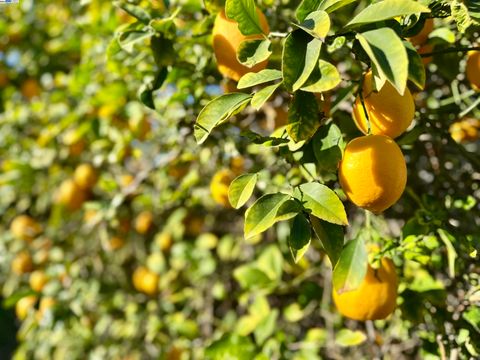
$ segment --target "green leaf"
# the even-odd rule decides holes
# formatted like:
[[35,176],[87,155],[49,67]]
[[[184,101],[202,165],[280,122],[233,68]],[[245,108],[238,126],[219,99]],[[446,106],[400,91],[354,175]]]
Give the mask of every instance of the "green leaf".
[[448,266],[449,274],[450,278],[455,278],[455,262],[458,255],[452,243],[455,239],[451,234],[446,231],[442,229],[437,229],[438,233],[440,237],[440,238],[445,245],[447,249]]
[[480,333],[480,308],[477,306],[471,306],[467,311],[462,314],[462,317],[475,328],[476,331]]
[[282,68],[284,83],[287,89],[292,92],[300,88],[308,78],[318,62],[322,42],[317,39],[313,38],[303,31],[297,30],[288,35],[286,39],[283,50],[282,59]]
[[264,104],[273,94],[275,91],[282,83],[280,82],[281,83],[274,84],[266,87],[256,92],[253,97],[251,101],[251,105],[254,109],[259,110]]
[[255,266],[256,265],[248,264],[239,267],[234,270],[233,275],[238,282],[242,288],[247,289],[261,288],[269,286],[272,282],[270,278],[262,271]]
[[294,192],[294,197],[301,201],[303,205],[306,209],[310,210],[313,215],[328,222],[340,225],[348,225],[347,216],[343,205],[335,192],[326,186],[321,184],[312,182],[303,184],[296,188]]
[[417,52],[414,46],[408,41],[403,41],[404,44],[407,51],[409,67],[408,65],[408,79],[414,83],[420,90],[423,90],[425,86],[426,76],[425,67],[422,61],[421,57]]
[[114,1],[113,5],[122,9],[135,18],[144,23],[147,24],[150,22],[151,18],[149,13],[141,7],[121,1]]
[[142,86],[139,91],[140,92],[139,97],[141,102],[151,109],[155,109],[153,97],[153,92],[158,89],[162,86],[168,74],[168,71],[165,67],[160,69],[158,73],[152,81]]
[[309,13],[319,10],[318,9],[322,0],[302,0],[302,1],[296,10],[296,18],[297,18],[299,22],[303,22]]
[[240,93],[229,93],[216,98],[208,103],[201,111],[194,126],[194,135],[197,142],[199,144],[203,143],[209,135],[213,128],[225,121],[235,113],[243,108],[251,98],[251,95]]
[[132,53],[135,44],[143,41],[148,38],[152,37],[153,32],[149,32],[142,30],[128,30],[118,34],[118,42],[122,49],[129,53]]
[[302,86],[301,90],[309,92],[316,92],[314,93],[324,92],[330,90],[334,88],[341,82],[341,78],[339,73],[335,66],[330,63],[320,59],[318,63],[307,82]]
[[[464,33],[472,26],[480,27],[480,10],[478,7],[478,5],[470,4],[470,1],[463,1],[453,0],[451,3],[451,12],[452,16],[456,23],[459,32]],[[476,7],[476,11],[470,11],[469,7],[473,9]]]
[[330,13],[339,9],[356,1],[354,0],[323,0],[322,3],[319,8],[320,10],[324,10],[328,13]]
[[262,271],[268,276],[270,280],[275,281],[279,281],[282,275],[283,259],[282,253],[276,245],[270,245],[261,253],[256,262],[258,268]]
[[225,9],[227,17],[236,21],[238,24],[239,29],[242,34],[247,36],[250,35],[262,34],[263,32],[259,19],[254,0],[227,0],[226,2]]
[[250,238],[263,232],[272,226],[276,221],[276,216],[279,209],[290,197],[289,195],[281,193],[277,193],[273,194],[266,194],[261,197],[249,208],[247,210],[245,214],[245,227],[244,225],[245,238]]
[[293,220],[288,241],[289,248],[296,264],[300,260],[308,249],[310,244],[311,238],[311,229],[310,224],[307,218],[302,214],[298,214]]
[[398,35],[391,28],[381,28],[374,30],[368,31],[357,35],[357,38],[374,65],[374,75],[379,75],[381,79],[387,79],[397,90],[400,94],[404,93],[408,76],[408,58],[406,49]]
[[239,176],[232,181],[229,187],[229,191],[228,195],[230,204],[237,209],[244,205],[252,195],[258,176],[256,173],[254,174],[244,174]]
[[333,273],[333,284],[334,290],[340,294],[341,293],[354,290],[361,284],[365,277],[367,270],[368,260],[368,256],[364,242],[361,238],[356,238],[356,239],[348,242],[342,252],[339,259],[334,268]]
[[243,337],[236,334],[227,334],[222,336],[219,340],[214,341],[205,351],[205,356],[206,360],[224,360],[228,359],[243,360],[250,360],[256,355],[256,348],[252,341],[249,337]]
[[278,309],[273,309],[257,326],[254,332],[256,343],[260,345],[264,343],[273,333],[276,327],[276,322],[278,315]]
[[268,59],[272,52],[270,49],[271,42],[267,39],[263,40],[246,40],[241,43],[237,51],[237,58],[239,62],[246,66],[250,68],[259,63],[264,61]]
[[242,89],[250,87],[272,81],[277,80],[282,78],[282,74],[281,71],[273,69],[265,69],[258,72],[251,72],[246,74],[242,76],[237,85],[237,89]]
[[294,199],[290,199],[283,203],[282,205],[277,212],[275,222],[282,221],[288,220],[295,217],[295,216],[303,211],[303,207],[298,200]]
[[165,38],[164,36],[152,36],[150,44],[151,48],[155,62],[159,67],[169,66],[174,64],[176,60],[176,52],[173,44],[173,40]]
[[420,13],[429,13],[430,9],[416,1],[412,0],[384,0],[371,4],[363,10],[349,22],[346,26],[358,25],[362,24],[379,22],[384,20],[391,19],[398,16],[402,16]]
[[344,242],[344,231],[342,226],[334,224],[329,223],[318,218],[314,216],[310,215],[310,221],[313,228],[314,232],[320,241],[332,264],[333,268],[337,263],[343,248]]
[[325,11],[321,10],[317,10],[307,15],[307,16],[300,25],[294,24],[296,26],[300,28],[308,33],[312,36],[317,38],[324,39],[328,33],[330,29],[331,23],[329,15]]
[[344,144],[342,133],[338,126],[332,122],[327,125],[322,126],[315,135],[312,142],[315,157],[317,161],[317,167],[324,169],[330,169],[335,170],[342,157],[342,151]]
[[311,74],[317,65],[320,54],[322,43],[319,39],[313,39],[306,45],[305,56],[305,61],[304,66],[302,71],[292,86],[292,89],[294,92],[301,88],[304,83],[308,80]]
[[359,330],[341,329],[342,330],[338,331],[335,337],[335,343],[340,346],[343,347],[357,346],[365,342],[367,338],[365,334],[361,331]]
[[297,91],[294,96],[288,111],[288,121],[287,132],[294,142],[298,142],[304,140],[308,140],[313,136],[320,125],[320,121],[317,102],[315,96],[310,93],[299,91]]

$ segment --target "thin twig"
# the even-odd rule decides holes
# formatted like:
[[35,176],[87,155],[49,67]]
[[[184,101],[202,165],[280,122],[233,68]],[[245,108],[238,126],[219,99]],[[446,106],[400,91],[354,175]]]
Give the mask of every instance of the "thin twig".
[[448,53],[463,52],[467,52],[473,50],[480,50],[480,47],[465,47],[459,48],[461,47],[454,47],[456,48],[451,48],[435,51],[428,53],[419,54],[422,58],[429,57],[436,55],[444,54]]

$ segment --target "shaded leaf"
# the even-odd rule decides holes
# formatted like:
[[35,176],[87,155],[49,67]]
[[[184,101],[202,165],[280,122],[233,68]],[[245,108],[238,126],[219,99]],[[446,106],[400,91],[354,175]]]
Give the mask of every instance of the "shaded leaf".
[[339,293],[355,290],[361,284],[365,277],[367,270],[368,260],[368,256],[364,241],[360,238],[348,242],[344,248],[337,263],[336,264],[333,271],[333,289]]
[[246,40],[241,43],[237,51],[237,58],[239,62],[246,66],[250,68],[259,63],[264,61],[268,59],[272,52],[270,49],[271,42],[267,39],[263,40]]
[[329,223],[318,218],[314,216],[310,215],[310,221],[313,228],[314,232],[320,241],[332,264],[333,268],[337,263],[343,248],[344,240],[344,231],[342,226],[334,224]]
[[293,220],[288,240],[288,244],[293,257],[296,264],[300,260],[308,249],[311,239],[311,229],[310,224],[307,218],[302,214],[297,214]]
[[292,140],[296,142],[309,139],[313,136],[320,125],[320,121],[317,102],[315,96],[310,93],[298,91],[295,94],[288,111],[288,122],[287,131]]
[[255,93],[251,101],[251,106],[257,110],[259,110],[264,104],[273,94],[276,90],[282,83],[281,82],[276,84],[270,85],[262,89]]
[[317,10],[307,15],[300,25],[294,24],[294,25],[300,28],[310,34],[311,36],[323,39],[329,33],[331,23],[329,15],[325,11],[321,10]]
[[324,92],[330,90],[334,88],[341,82],[341,78],[339,73],[335,66],[330,63],[320,59],[318,63],[307,82],[302,86],[301,90],[309,92],[316,92],[314,93]]
[[252,195],[258,176],[256,173],[254,174],[244,174],[239,176],[232,181],[229,187],[229,192],[228,194],[230,203],[233,207],[237,209],[244,205]]
[[408,41],[403,41],[404,44],[407,51],[408,61],[409,65],[408,66],[408,80],[412,81],[420,90],[423,90],[425,86],[426,76],[425,67],[422,61],[421,57],[417,52],[414,46]]

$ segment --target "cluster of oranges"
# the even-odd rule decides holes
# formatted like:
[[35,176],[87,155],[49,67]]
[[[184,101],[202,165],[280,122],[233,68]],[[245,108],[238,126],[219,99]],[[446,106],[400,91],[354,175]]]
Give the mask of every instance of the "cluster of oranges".
[[[30,287],[36,294],[27,296],[20,299],[16,304],[16,313],[18,318],[22,320],[26,318],[29,313],[34,310],[38,302],[38,310],[36,310],[36,315],[37,319],[41,319],[49,309],[51,309],[56,303],[55,299],[49,296],[42,296],[39,302],[39,298],[45,286],[50,280],[49,276],[41,269],[35,269],[36,265],[40,265],[46,261],[48,256],[48,250],[52,243],[47,239],[39,237],[43,231],[42,226],[34,219],[27,215],[19,215],[13,219],[10,225],[10,232],[13,237],[23,241],[29,246],[29,250],[23,250],[16,255],[11,264],[12,272],[20,276],[24,276],[28,275],[28,279]],[[35,250],[35,262],[32,257],[31,250]]]
[[463,143],[476,141],[479,137],[480,127],[480,120],[473,118],[465,118],[452,124],[449,129],[452,138],[458,143]]
[[56,201],[64,206],[71,211],[74,211],[80,209],[84,202],[87,200],[92,189],[95,185],[97,181],[97,172],[91,164],[81,164],[76,168],[72,177],[63,181],[60,186],[56,194]]

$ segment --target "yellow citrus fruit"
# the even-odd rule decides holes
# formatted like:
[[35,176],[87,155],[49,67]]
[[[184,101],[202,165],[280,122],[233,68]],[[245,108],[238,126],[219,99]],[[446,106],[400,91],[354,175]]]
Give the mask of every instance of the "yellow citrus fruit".
[[230,207],[229,199],[228,198],[228,194],[229,186],[233,179],[234,179],[234,175],[232,171],[228,169],[223,169],[216,172],[213,177],[210,184],[210,188],[212,196],[215,202],[225,207]]
[[200,215],[192,213],[186,216],[183,220],[183,224],[185,228],[185,234],[188,236],[197,236],[202,233],[204,226],[204,217]]
[[427,18],[422,29],[418,34],[414,36],[409,38],[409,39],[412,44],[417,46],[422,45],[428,40],[429,35],[432,31],[434,26],[434,22],[432,18]]
[[73,179],[68,179],[62,182],[58,190],[57,197],[57,201],[61,204],[67,207],[70,211],[78,210],[87,199],[87,194]]
[[31,99],[40,95],[41,89],[36,79],[30,78],[24,81],[21,85],[20,90],[23,96],[28,99],[31,100]]
[[173,240],[172,235],[168,232],[163,232],[155,236],[155,241],[161,251],[168,251],[171,247]]
[[94,186],[97,181],[97,174],[95,168],[90,164],[81,164],[75,169],[74,173],[73,178],[76,184],[81,188],[85,190],[89,190],[94,187]]
[[158,286],[159,276],[144,266],[139,266],[134,272],[132,278],[135,289],[148,295],[152,296],[156,294],[158,290]]
[[10,226],[10,230],[13,236],[20,239],[30,242],[41,233],[42,229],[41,225],[28,215],[20,215],[15,217]]
[[39,308],[37,314],[36,313],[37,320],[40,320],[44,316],[46,312],[50,310],[56,305],[57,301],[52,297],[42,297],[39,303]]
[[[246,40],[261,39],[262,35],[245,36],[240,32],[237,22],[227,18],[223,10],[216,17],[212,33],[213,37],[213,47],[219,72],[226,77],[237,81],[245,74],[249,72],[257,72],[266,68],[268,61],[264,61],[250,68],[243,65],[237,60],[237,51],[241,43]],[[266,18],[262,12],[257,9],[257,12],[263,32],[269,34],[269,27]]]
[[365,109],[362,104],[360,96],[357,97],[353,109],[353,118],[359,130],[366,134],[368,130],[366,113],[368,116],[372,134],[385,135],[394,138],[402,134],[409,126],[414,118],[415,108],[413,97],[408,89],[405,89],[404,95],[400,95],[394,87],[387,81],[377,93],[373,89],[373,77],[370,71],[365,76],[362,90]]
[[19,275],[31,272],[33,269],[33,264],[31,256],[27,251],[23,251],[16,255],[11,264],[11,268],[13,272]]
[[383,319],[387,317],[394,311],[396,304],[398,281],[393,262],[389,259],[383,257],[380,268],[374,269],[368,264],[366,276],[363,281],[357,289],[339,294],[333,289],[333,300],[339,312],[344,316],[356,320],[362,321]]
[[125,240],[122,238],[117,236],[113,236],[108,242],[108,250],[116,250],[122,248],[125,244]]
[[479,138],[480,120],[472,118],[467,118],[456,122],[451,125],[449,129],[451,136],[457,143],[462,143],[466,142],[475,141]]
[[145,118],[135,119],[136,118],[132,118],[128,120],[128,125],[130,130],[134,135],[134,136],[140,140],[144,140],[150,132],[151,130],[151,125],[149,121]]
[[376,213],[380,213],[394,204],[401,196],[405,188],[407,175],[405,159],[399,147],[391,138],[381,135],[370,135],[356,138],[349,142],[345,148],[344,155],[339,168],[339,178],[342,189],[350,200],[358,206]]
[[153,214],[149,211],[143,211],[136,217],[134,227],[135,225],[135,229],[138,233],[143,235],[148,233],[151,228],[152,228],[153,224]]
[[15,308],[16,315],[18,319],[23,320],[27,317],[28,313],[33,309],[37,301],[37,297],[34,295],[30,295],[24,297],[17,301]]
[[30,275],[29,282],[31,289],[37,292],[41,292],[48,281],[48,277],[44,272],[40,270],[35,270],[37,271],[33,271]]
[[470,51],[468,54],[466,68],[466,76],[468,80],[471,84],[476,90],[480,90],[480,51]]

